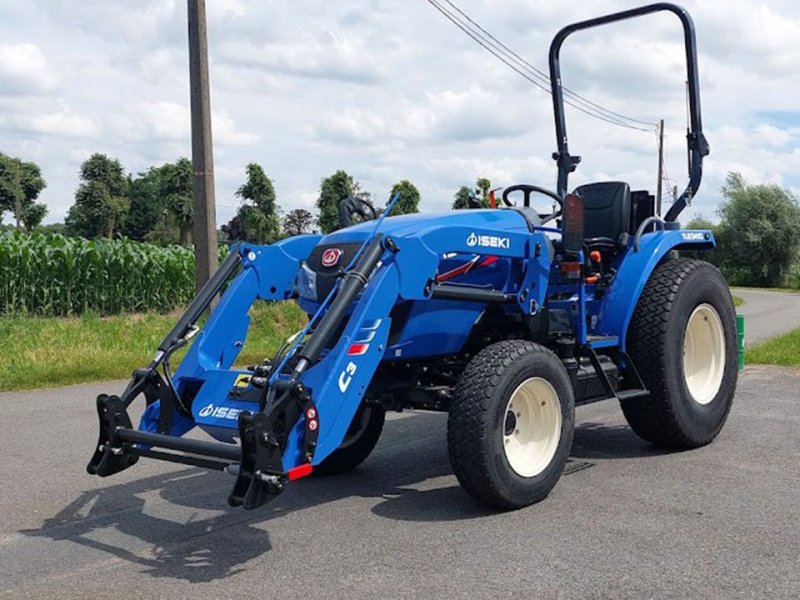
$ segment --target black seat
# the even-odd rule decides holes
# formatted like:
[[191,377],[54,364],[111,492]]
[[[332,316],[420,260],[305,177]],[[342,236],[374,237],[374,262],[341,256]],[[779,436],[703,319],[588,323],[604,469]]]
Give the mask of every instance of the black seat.
[[600,182],[580,186],[574,190],[583,200],[584,206],[584,237],[589,246],[594,242],[611,242],[615,244],[620,243],[620,236],[624,233],[629,233],[631,210],[631,194],[629,184],[622,182]]

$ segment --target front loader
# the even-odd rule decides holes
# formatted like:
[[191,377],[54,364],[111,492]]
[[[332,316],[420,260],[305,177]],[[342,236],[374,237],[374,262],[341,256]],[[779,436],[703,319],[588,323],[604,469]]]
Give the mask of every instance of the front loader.
[[[676,218],[699,189],[707,144],[702,132],[694,27],[687,11],[672,4],[659,3],[571,25],[556,34],[549,56],[558,150],[556,191],[524,183],[504,189],[502,208],[461,210],[391,217],[395,196],[381,216],[326,235],[301,235],[267,246],[237,244],[160,345],[149,367],[137,370],[123,394],[97,397],[100,435],[87,471],[104,477],[126,469],[142,457],[222,470],[236,477],[228,503],[252,510],[276,496],[292,481],[311,473],[343,473],[365,460],[381,435],[386,410],[412,409],[448,412],[448,450],[455,474],[467,492],[485,504],[502,509],[520,508],[545,498],[561,475],[572,443],[576,405],[616,398],[635,433],[654,444],[689,449],[710,443],[723,427],[735,392],[737,373],[735,313],[730,293],[719,272],[707,262],[679,257],[679,251],[714,248],[713,232],[682,230]],[[686,47],[690,118],[688,136],[689,184],[662,220],[655,214],[653,197],[622,182],[596,182],[568,191],[568,178],[581,159],[569,153],[559,60],[560,45],[575,31],[661,11],[673,12],[682,22]],[[288,340],[275,357],[248,368],[234,367],[248,330],[251,305],[264,301],[296,301],[309,316],[308,324]],[[142,395],[147,406],[136,429],[127,408]],[[345,223],[368,212],[353,201],[343,204]],[[540,214],[532,205],[534,193],[554,201],[554,210]],[[173,373],[169,357],[188,344],[187,353]],[[214,441],[182,437],[197,426]],[[221,298],[202,327],[197,324],[220,292]]]

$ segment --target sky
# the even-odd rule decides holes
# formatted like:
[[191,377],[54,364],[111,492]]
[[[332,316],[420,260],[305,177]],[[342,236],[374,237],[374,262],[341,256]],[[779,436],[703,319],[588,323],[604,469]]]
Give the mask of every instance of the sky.
[[[550,97],[481,48],[424,0],[292,0],[207,0],[218,226],[230,219],[239,204],[234,192],[244,180],[246,163],[257,161],[274,181],[281,209],[313,208],[322,177],[345,168],[383,206],[393,183],[408,178],[420,188],[422,211],[447,210],[458,187],[488,176],[495,187],[528,182],[554,189],[556,170],[550,157],[556,146]],[[48,184],[40,198],[51,210],[46,222],[62,221],[73,201],[81,162],[96,151],[118,158],[133,175],[182,156],[191,156],[186,2],[175,0],[1,0],[0,5],[0,151],[38,163]],[[715,218],[726,173],[737,170],[751,183],[774,182],[800,192],[800,4],[795,0],[683,0],[697,26],[704,130],[711,146],[701,190],[682,219],[697,215]],[[680,25],[673,15],[666,13],[571,36],[562,50],[563,85],[607,109],[649,123],[666,120],[666,175],[682,189],[686,182],[684,61]],[[623,0],[573,2],[534,0],[453,0],[464,12],[532,64],[546,71],[549,40],[566,23],[636,6],[640,3]],[[567,107],[571,151],[584,157],[570,185],[613,179],[628,181],[634,189],[656,190],[658,141],[653,127],[644,133],[599,121]]]

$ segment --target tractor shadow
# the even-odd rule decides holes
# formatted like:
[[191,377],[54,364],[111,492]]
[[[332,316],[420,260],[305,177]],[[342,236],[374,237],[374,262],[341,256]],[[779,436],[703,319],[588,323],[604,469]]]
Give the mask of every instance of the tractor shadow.
[[[432,489],[398,486],[394,494],[384,493],[385,501],[374,506],[371,512],[380,516],[401,521],[450,521],[489,517],[506,513],[486,508],[479,504],[465,493],[454,479],[448,460],[444,429],[441,433],[442,445],[427,457],[437,466],[420,468],[438,468],[438,476],[450,476],[446,479],[438,481],[439,486],[433,487],[429,482],[424,486]],[[567,476],[578,473],[607,459],[638,458],[668,454],[673,451],[661,449],[642,440],[625,424],[611,424],[590,421],[577,424],[575,430],[573,444],[563,475]],[[435,471],[420,479],[428,480],[438,477]]]
[[[76,544],[137,566],[142,574],[200,584],[226,578],[248,570],[247,562],[271,552],[270,531],[287,533],[281,518],[306,509],[313,509],[347,498],[365,498],[367,502],[361,510],[368,511],[373,503],[391,502],[427,480],[451,475],[441,419],[415,416],[388,423],[379,446],[363,466],[350,473],[333,477],[313,477],[296,482],[275,500],[254,511],[229,508],[225,502],[235,479],[222,473],[189,467],[137,478],[137,466],[118,476],[126,481],[108,486],[112,480],[103,481],[100,488],[83,491],[38,528],[20,531],[26,536]],[[466,518],[486,513],[457,488],[437,490],[437,506],[424,513],[429,519]],[[399,519],[403,510],[417,510],[415,502],[392,512]]]
[[634,458],[658,456],[674,453],[676,451],[657,447],[639,438],[627,424],[611,424],[589,421],[576,424],[572,448],[570,456],[576,459],[596,459],[600,460]]
[[[218,473],[189,468],[135,480],[101,489],[83,492],[54,516],[45,520],[41,528],[21,532],[26,535],[74,543],[115,557],[141,567],[142,572],[153,577],[164,577],[199,583],[231,576],[243,570],[242,564],[272,549],[268,533],[254,526],[255,515],[238,513],[224,506],[225,482]],[[158,499],[168,501],[170,505],[159,503],[155,509],[148,503]],[[214,507],[211,497],[216,491],[221,497]],[[188,512],[175,507],[189,507]]]
[[[367,504],[357,508],[384,518],[405,521],[449,521],[490,518],[498,513],[477,503],[457,485],[447,458],[445,417],[441,415],[416,415],[387,423],[383,438],[367,462],[355,471],[334,477],[313,477],[295,483],[274,501],[255,511],[228,508],[225,501],[234,479],[222,473],[188,468],[137,478],[135,468],[122,475],[128,480],[115,485],[84,491],[39,528],[20,532],[28,536],[73,543],[136,565],[148,576],[200,583],[223,579],[247,570],[247,563],[271,551],[270,530],[281,531],[281,518],[349,498],[364,498]],[[571,460],[655,455],[653,448],[642,442],[626,427],[610,427],[594,422],[578,426]]]

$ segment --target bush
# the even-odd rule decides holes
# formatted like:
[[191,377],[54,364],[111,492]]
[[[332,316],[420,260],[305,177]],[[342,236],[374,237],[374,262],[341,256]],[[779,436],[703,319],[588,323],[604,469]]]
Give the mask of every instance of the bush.
[[730,173],[722,190],[725,199],[720,208],[721,221],[718,232],[719,254],[723,271],[731,284],[765,287],[781,287],[792,277],[791,270],[796,261],[800,247],[800,206],[790,191],[773,184],[750,185],[737,173]]

